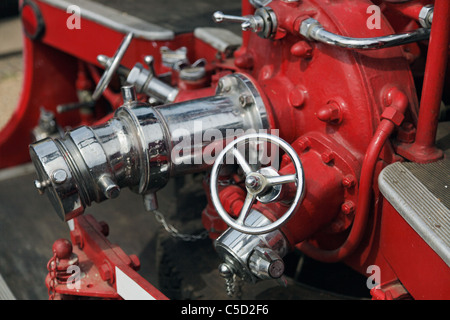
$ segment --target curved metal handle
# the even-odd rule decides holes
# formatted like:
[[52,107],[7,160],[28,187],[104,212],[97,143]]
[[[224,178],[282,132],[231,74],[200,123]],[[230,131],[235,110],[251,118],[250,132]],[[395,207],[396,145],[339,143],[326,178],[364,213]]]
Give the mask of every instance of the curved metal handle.
[[328,31],[316,20],[312,18],[309,18],[302,21],[300,29],[300,34],[307,38],[307,39],[314,40],[327,44],[350,49],[379,49],[402,45],[415,42],[426,40],[430,37],[430,29],[426,28],[422,28],[408,33],[403,33],[371,38],[353,38],[335,34]]
[[108,61],[108,65],[105,70],[94,91],[92,98],[94,101],[98,100],[104,91],[107,87],[113,76],[116,72],[120,65],[120,63],[127,49],[133,38],[133,33],[128,33],[122,41],[118,49],[113,57]]

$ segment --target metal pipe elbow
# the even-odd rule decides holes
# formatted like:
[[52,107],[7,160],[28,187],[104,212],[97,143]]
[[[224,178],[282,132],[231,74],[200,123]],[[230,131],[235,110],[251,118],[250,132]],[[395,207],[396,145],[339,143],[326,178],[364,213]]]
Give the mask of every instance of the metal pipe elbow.
[[430,35],[430,28],[423,28],[415,30],[411,32],[390,35],[370,38],[355,38],[338,35],[328,31],[316,20],[312,18],[308,18],[302,21],[299,32],[306,38],[342,48],[368,50],[379,49],[403,45],[428,39]]

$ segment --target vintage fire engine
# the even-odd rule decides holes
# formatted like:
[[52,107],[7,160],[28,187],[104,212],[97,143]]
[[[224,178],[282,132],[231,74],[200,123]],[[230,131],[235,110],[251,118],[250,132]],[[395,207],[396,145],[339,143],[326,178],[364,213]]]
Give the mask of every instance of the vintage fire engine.
[[[160,14],[160,1],[42,0],[22,0],[19,5],[25,36],[25,82],[18,111],[0,135],[0,153],[10,155],[0,159],[2,168],[33,160],[38,177],[34,184],[40,193],[47,194],[59,217],[70,224],[70,240],[56,240],[48,267],[47,285],[53,299],[72,296],[126,299],[167,299],[167,294],[144,279],[137,271],[140,261],[109,242],[103,224],[98,222],[90,205],[118,197],[126,187],[142,197],[147,210],[155,212],[168,230],[177,233],[158,209],[157,196],[172,178],[200,174],[206,205],[197,213],[214,253],[221,260],[216,273],[230,295],[236,294],[240,281],[252,286],[272,279],[284,286],[288,280],[286,256],[295,250],[317,261],[329,263],[342,262],[365,277],[374,276],[378,282],[369,290],[373,299],[450,299],[450,163],[446,155],[449,145],[448,106],[450,83],[446,77],[450,32],[450,2],[446,0],[295,0],[189,1],[171,9],[173,18]],[[79,287],[70,282],[78,266]],[[121,284],[124,278],[132,285],[125,287]]]

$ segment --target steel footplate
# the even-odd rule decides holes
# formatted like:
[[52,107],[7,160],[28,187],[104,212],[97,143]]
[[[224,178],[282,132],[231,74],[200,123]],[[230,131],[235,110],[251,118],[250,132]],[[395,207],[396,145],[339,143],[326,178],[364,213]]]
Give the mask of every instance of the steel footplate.
[[450,159],[446,159],[438,162],[428,164],[406,163],[397,162],[386,167],[381,173],[379,177],[379,188],[383,195],[407,222],[439,256],[450,266]]
[[[132,1],[110,0],[41,0],[42,2],[65,11],[77,6],[79,8],[81,16],[85,19],[90,20],[125,34],[133,32],[136,38],[140,38],[148,40],[164,40],[166,41],[173,40],[176,34],[191,32],[199,26],[206,27],[216,27],[212,19],[213,12],[217,10],[223,10],[232,13],[240,14],[241,10],[241,2],[237,0],[221,1],[223,0],[203,0],[191,1],[187,7],[184,0],[169,0],[164,2],[163,6],[159,0],[136,0]],[[223,27],[225,27],[239,35],[241,34],[241,29],[233,25]]]

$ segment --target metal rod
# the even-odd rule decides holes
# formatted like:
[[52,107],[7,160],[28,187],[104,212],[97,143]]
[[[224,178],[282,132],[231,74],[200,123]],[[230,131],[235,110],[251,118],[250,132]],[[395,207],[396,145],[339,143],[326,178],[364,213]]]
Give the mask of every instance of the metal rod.
[[225,21],[228,22],[236,22],[240,23],[247,22],[249,19],[246,17],[237,16],[231,15],[227,15],[220,11],[216,11],[213,15],[213,21],[217,23],[220,23]]
[[120,62],[129,46],[133,38],[133,33],[128,33],[122,41],[109,66],[105,71],[104,75],[103,75],[98,83],[96,88],[93,94],[92,93],[92,98],[94,101],[98,100],[108,85],[118,68],[120,64]]
[[415,42],[426,40],[430,37],[430,29],[426,28],[417,29],[411,32],[390,35],[371,38],[353,38],[335,34],[328,31],[316,20],[312,18],[308,18],[302,22],[300,29],[300,34],[309,39],[344,48],[353,49],[362,49],[366,50],[371,49],[379,49],[402,45]]

